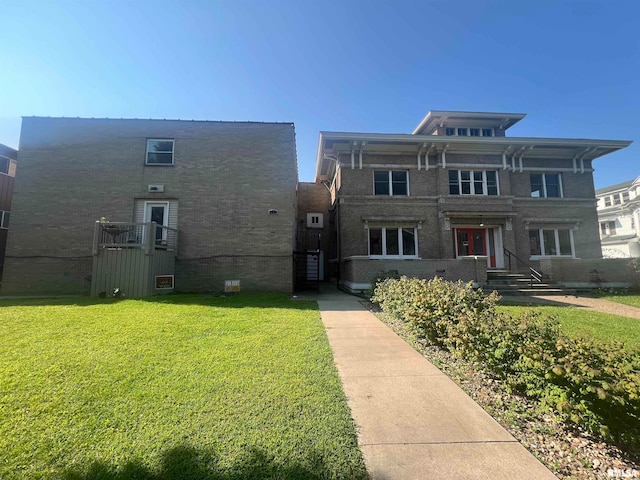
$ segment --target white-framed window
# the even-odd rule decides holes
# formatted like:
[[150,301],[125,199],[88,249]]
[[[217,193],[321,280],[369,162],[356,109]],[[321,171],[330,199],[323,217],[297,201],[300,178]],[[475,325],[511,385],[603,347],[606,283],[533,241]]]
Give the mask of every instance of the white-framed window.
[[307,213],[307,228],[323,228],[323,214],[321,213]]
[[146,159],[145,162],[148,165],[174,165],[174,139],[147,139]]
[[622,203],[621,199],[621,195],[618,193],[613,195],[613,201],[614,205],[619,205]]
[[470,128],[462,127],[458,128],[450,127],[445,127],[445,136],[455,136],[490,137],[494,136],[494,132],[493,128]]
[[623,192],[622,195],[622,202],[625,203],[629,202],[630,198],[630,196],[629,192]]
[[558,173],[531,173],[530,177],[531,197],[540,198],[559,198],[563,197],[563,194],[561,180],[561,175]]
[[605,207],[609,207],[613,204],[611,202],[611,198],[610,196],[606,196],[605,198],[604,196],[604,203]]
[[414,227],[383,227],[379,228],[369,228],[369,257],[374,258],[418,258],[417,253],[418,249],[417,238],[417,229]]
[[16,161],[4,156],[0,155],[0,174],[5,174],[15,178]]
[[531,257],[564,256],[574,257],[574,248],[573,231],[570,229],[530,229],[529,234],[531,253]]
[[485,195],[494,196],[499,195],[497,171],[491,170],[487,171],[479,170],[449,170],[449,193],[452,195]]
[[409,196],[408,171],[374,171],[374,195]]
[[10,212],[8,211],[1,211],[0,209],[0,228],[8,228],[9,226]]

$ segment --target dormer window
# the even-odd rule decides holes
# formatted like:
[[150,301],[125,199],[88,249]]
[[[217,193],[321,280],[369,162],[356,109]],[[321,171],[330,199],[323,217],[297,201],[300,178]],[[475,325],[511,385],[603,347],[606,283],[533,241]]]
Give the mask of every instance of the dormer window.
[[468,136],[468,129],[466,128],[458,128],[457,131],[457,135],[460,136]]
[[482,131],[482,136],[485,137],[490,137],[494,136],[493,133],[493,129],[489,128],[483,128]]
[[480,135],[480,129],[478,128],[469,128],[470,136],[475,137],[479,137]]
[[462,127],[456,128],[450,127],[446,127],[445,132],[445,136],[455,136],[490,137],[494,137],[494,132],[493,128],[472,128]]
[[456,134],[456,129],[454,128],[446,128],[446,135],[449,136],[455,136]]

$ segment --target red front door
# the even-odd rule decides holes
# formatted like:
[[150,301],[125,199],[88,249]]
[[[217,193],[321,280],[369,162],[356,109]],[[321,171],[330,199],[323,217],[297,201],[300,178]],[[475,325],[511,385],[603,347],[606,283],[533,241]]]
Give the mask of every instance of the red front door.
[[457,256],[471,256],[475,255],[484,256],[487,254],[485,238],[486,237],[484,229],[456,229],[457,251]]

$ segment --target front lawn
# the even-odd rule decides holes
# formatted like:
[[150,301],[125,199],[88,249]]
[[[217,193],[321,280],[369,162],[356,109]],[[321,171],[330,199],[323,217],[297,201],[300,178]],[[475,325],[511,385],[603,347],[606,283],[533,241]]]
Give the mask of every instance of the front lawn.
[[553,316],[559,320],[562,330],[571,337],[582,337],[597,341],[612,342],[622,342],[629,346],[640,346],[640,320],[589,310],[572,307],[550,306],[545,305],[525,306],[498,305],[497,310],[518,318],[524,311],[529,310],[537,311],[546,316]]
[[231,297],[173,295],[149,300],[48,300],[0,301],[0,478],[121,479],[278,479],[367,478],[354,428],[317,308],[310,302],[298,302],[279,295],[246,295]]
[[600,298],[611,301],[631,306],[640,308],[640,295],[620,294],[622,295],[607,295],[599,297]]

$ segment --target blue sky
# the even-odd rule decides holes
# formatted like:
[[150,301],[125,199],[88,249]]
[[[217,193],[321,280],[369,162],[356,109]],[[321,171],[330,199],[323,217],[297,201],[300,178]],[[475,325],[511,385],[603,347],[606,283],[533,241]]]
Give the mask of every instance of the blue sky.
[[633,146],[596,161],[595,183],[597,188],[632,179],[640,174],[640,87],[640,1],[406,1],[293,0],[249,1],[136,1],[0,0],[0,142],[17,148],[21,116],[47,116],[275,121],[295,122],[300,180],[313,181],[318,134],[320,130],[392,133],[410,133],[429,110],[525,112],[528,116],[508,132],[512,136],[532,136],[634,140]]

